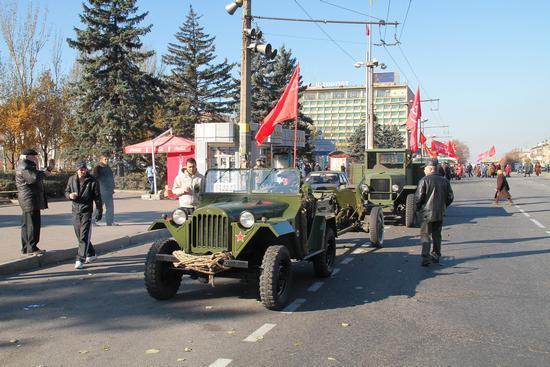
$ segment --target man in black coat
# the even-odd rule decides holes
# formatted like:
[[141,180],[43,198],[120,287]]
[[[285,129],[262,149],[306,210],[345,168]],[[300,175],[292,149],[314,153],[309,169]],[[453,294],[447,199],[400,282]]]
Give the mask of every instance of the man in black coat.
[[18,192],[18,200],[22,210],[21,227],[21,238],[22,244],[21,253],[31,255],[41,254],[45,251],[40,249],[37,246],[40,239],[41,219],[41,210],[48,208],[46,195],[44,188],[44,178],[50,174],[50,170],[42,171],[37,169],[38,159],[38,153],[32,149],[24,149],[21,154],[17,163],[15,179]]
[[78,253],[76,258],[75,269],[82,269],[85,263],[91,262],[95,260],[96,256],[95,250],[91,242],[91,227],[94,201],[97,209],[95,220],[98,221],[102,218],[102,203],[99,184],[95,178],[89,174],[87,166],[85,161],[80,160],[76,162],[77,173],[69,178],[65,191],[65,196],[72,201],[73,224],[78,243]]
[[[454,198],[453,192],[449,181],[436,173],[437,163],[432,161],[426,165],[424,169],[425,175],[419,182],[415,195],[416,209],[422,219],[421,230],[422,258],[421,266],[428,266],[431,260],[438,262],[441,255],[441,233],[444,215],[447,207],[451,204]],[[430,244],[433,240],[433,249],[430,255]]]

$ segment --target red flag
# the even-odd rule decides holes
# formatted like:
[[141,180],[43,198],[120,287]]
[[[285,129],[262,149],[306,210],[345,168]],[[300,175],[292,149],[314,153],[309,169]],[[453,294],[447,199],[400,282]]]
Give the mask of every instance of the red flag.
[[431,146],[431,150],[440,154],[448,155],[448,152],[447,145],[443,143],[436,140],[432,140]]
[[458,159],[458,155],[457,157],[453,144],[451,140],[449,140],[447,146],[448,156],[453,158]]
[[418,140],[417,136],[418,128],[418,122],[421,117],[420,94],[418,86],[417,89],[414,100],[413,105],[409,113],[407,120],[407,128],[409,132],[409,143],[411,152],[415,153],[418,149]]
[[493,144],[488,152],[487,151],[488,156],[492,157],[493,156],[496,154],[496,150],[494,145]]
[[427,140],[423,133],[421,132],[420,131],[419,141],[421,145],[425,145],[425,144]]
[[274,130],[275,126],[281,122],[297,118],[298,114],[298,91],[299,69],[299,64],[298,64],[289,82],[277,104],[263,120],[255,137],[258,145],[261,145],[267,137],[271,135]]
[[428,146],[424,144],[424,149],[428,155],[432,158],[437,158],[438,154],[439,153],[435,152],[428,147]]

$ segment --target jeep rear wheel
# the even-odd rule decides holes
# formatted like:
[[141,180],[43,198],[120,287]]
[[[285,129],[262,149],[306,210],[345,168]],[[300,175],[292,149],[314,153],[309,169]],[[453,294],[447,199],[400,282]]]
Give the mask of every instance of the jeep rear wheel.
[[263,305],[269,309],[280,309],[287,303],[292,282],[291,259],[287,248],[283,246],[269,246],[263,257],[262,264],[262,268],[259,281],[260,298]]
[[382,247],[384,239],[384,220],[383,211],[381,207],[374,207],[371,211],[369,221],[369,225],[370,239],[372,244],[378,248]]
[[148,292],[153,298],[160,300],[166,300],[174,297],[178,290],[181,283],[182,275],[180,272],[170,269],[173,263],[156,260],[156,254],[172,254],[173,251],[181,249],[174,239],[155,241],[148,252],[146,259],[144,276],[145,280],[145,285]]
[[325,239],[323,248],[326,250],[322,253],[317,255],[313,258],[313,263],[315,275],[319,277],[328,277],[332,274],[334,267],[336,256],[336,245],[334,232],[331,228],[327,228],[325,235]]
[[410,228],[414,226],[415,222],[415,195],[413,194],[408,194],[406,198],[405,215],[405,225]]

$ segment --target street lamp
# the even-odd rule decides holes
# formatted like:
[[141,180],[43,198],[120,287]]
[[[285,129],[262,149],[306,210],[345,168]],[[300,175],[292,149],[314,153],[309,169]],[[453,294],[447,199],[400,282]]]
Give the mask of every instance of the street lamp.
[[365,143],[366,149],[374,149],[374,105],[373,70],[375,67],[379,67],[384,70],[387,66],[375,59],[369,60],[368,56],[366,62],[359,61],[353,64],[355,68],[366,67],[365,80],[365,89],[366,87],[365,101],[366,115],[367,117],[365,133]]

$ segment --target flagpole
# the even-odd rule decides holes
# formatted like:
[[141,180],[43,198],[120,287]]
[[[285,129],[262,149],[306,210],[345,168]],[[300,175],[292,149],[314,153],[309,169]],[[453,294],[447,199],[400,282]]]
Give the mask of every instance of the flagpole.
[[293,168],[296,168],[297,143],[297,138],[298,116],[296,116],[295,120],[294,139],[294,157]]

